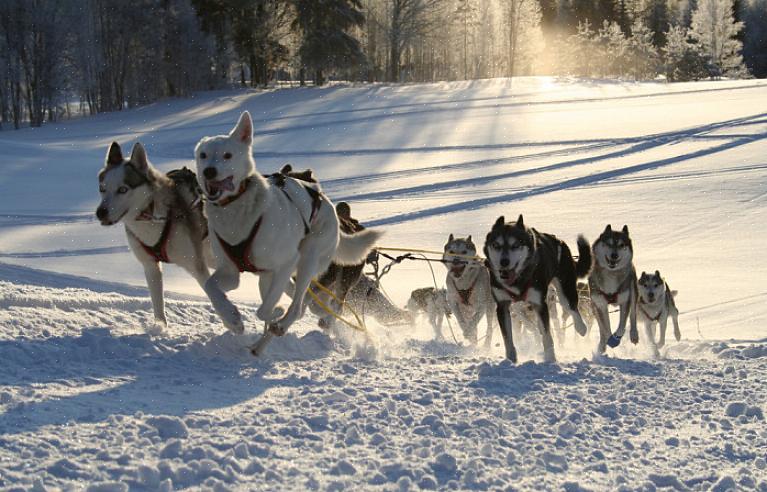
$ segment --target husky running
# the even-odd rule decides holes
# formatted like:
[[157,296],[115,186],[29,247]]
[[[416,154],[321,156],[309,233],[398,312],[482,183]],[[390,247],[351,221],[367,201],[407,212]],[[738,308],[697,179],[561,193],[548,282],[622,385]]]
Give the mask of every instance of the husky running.
[[[618,346],[625,333],[627,319],[630,323],[630,339],[633,344],[639,343],[636,319],[636,273],[633,263],[633,247],[628,228],[625,224],[621,231],[615,231],[608,225],[592,246],[594,262],[589,279],[590,296],[595,310],[600,331],[598,353],[604,353],[607,346],[614,348]],[[613,334],[610,327],[609,305],[618,305],[620,309],[619,326]]]
[[[259,287],[262,303],[255,314],[266,323],[270,334],[281,335],[304,313],[306,292],[312,279],[327,269],[332,261],[342,265],[355,265],[363,261],[381,233],[369,229],[350,236],[339,231],[339,223],[334,206],[322,192],[318,184],[283,176],[269,180],[257,172],[252,154],[253,126],[250,114],[245,111],[230,134],[202,138],[195,148],[195,156],[200,184],[209,202],[208,211],[209,228],[216,269],[204,286],[214,308],[227,328],[237,335],[245,331],[241,315],[224,293],[238,287],[241,272],[251,272],[259,275]],[[276,305],[295,274],[295,294],[286,312]]]
[[95,214],[102,225],[107,226],[123,222],[131,250],[143,267],[153,307],[154,325],[148,328],[149,333],[158,334],[167,327],[163,293],[162,263],[175,263],[188,272],[203,287],[210,276],[208,267],[212,262],[206,220],[199,190],[194,173],[186,168],[172,171],[166,175],[155,169],[148,160],[144,147],[139,143],[135,144],[128,159],[124,158],[119,144],[113,141],[108,150],[105,164],[98,175],[101,200]]
[[[668,318],[671,317],[674,325],[674,336],[678,342],[681,338],[678,322],[679,311],[676,306],[674,298],[676,291],[672,291],[657,269],[653,274],[642,273],[637,282],[637,289],[638,293],[636,306],[638,320],[644,323],[646,336],[655,356],[659,355],[657,350],[665,345],[665,340]],[[656,322],[660,327],[659,341],[656,343],[652,328]]]
[[553,235],[542,233],[525,225],[521,214],[515,223],[506,223],[503,216],[499,217],[487,235],[484,248],[486,264],[491,276],[492,294],[496,304],[496,313],[504,340],[507,358],[516,364],[517,355],[513,340],[510,306],[513,302],[525,302],[532,305],[538,316],[538,324],[542,334],[545,362],[555,362],[553,339],[551,335],[549,309],[546,300],[549,285],[553,283],[558,292],[562,294],[562,308],[574,319],[575,329],[580,335],[585,336],[587,328],[578,310],[577,279],[587,275],[591,265],[591,254],[588,243],[582,235],[578,237],[579,260],[575,262],[567,244]]
[[451,233],[444,247],[443,260],[448,269],[446,280],[446,287],[448,304],[458,323],[464,337],[473,345],[477,345],[478,331],[478,325],[483,315],[486,317],[487,327],[484,343],[485,348],[491,347],[493,330],[493,299],[490,287],[490,275],[482,264],[467,257],[476,256],[477,249],[470,236],[463,238],[456,238]]

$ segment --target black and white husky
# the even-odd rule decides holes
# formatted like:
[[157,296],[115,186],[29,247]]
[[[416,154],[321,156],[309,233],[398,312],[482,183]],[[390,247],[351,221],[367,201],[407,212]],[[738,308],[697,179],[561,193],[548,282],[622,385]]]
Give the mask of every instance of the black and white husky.
[[505,344],[507,358],[514,362],[518,359],[513,341],[510,305],[514,302],[527,302],[537,313],[544,346],[544,359],[548,362],[555,361],[553,339],[551,334],[549,310],[546,299],[549,286],[552,282],[561,295],[562,307],[573,318],[576,331],[582,336],[586,334],[586,326],[578,310],[577,279],[588,274],[591,263],[591,249],[583,236],[578,237],[579,260],[575,262],[567,244],[553,235],[541,233],[525,226],[522,214],[515,223],[506,223],[503,216],[499,217],[486,238],[484,249],[487,268],[491,275],[492,294],[496,304],[496,312]]
[[[276,179],[266,179],[257,172],[252,154],[253,126],[250,113],[244,112],[230,134],[203,138],[194,149],[199,181],[208,200],[208,222],[216,269],[204,286],[214,308],[227,328],[236,333],[243,333],[244,327],[240,313],[224,293],[238,287],[241,272],[251,272],[259,275],[259,287],[262,303],[256,313],[258,318],[268,323],[268,334],[282,335],[304,313],[306,292],[312,280],[332,263],[354,265],[364,260],[380,233],[369,229],[350,236],[339,231],[339,223],[334,206],[322,192],[318,184],[278,175]],[[286,312],[276,305],[295,274],[295,294]]]
[[434,331],[436,340],[443,340],[442,325],[444,320],[451,312],[447,300],[447,293],[446,289],[436,289],[433,287],[427,287],[414,290],[411,294],[406,307],[415,321],[419,313],[424,313],[428,318],[430,324]]
[[472,240],[471,236],[464,238],[455,238],[451,233],[444,247],[443,261],[448,269],[446,280],[446,287],[448,304],[458,323],[464,336],[471,344],[477,344],[478,326],[482,316],[486,316],[487,328],[484,344],[486,348],[491,346],[493,329],[493,308],[494,304],[490,287],[490,277],[485,267],[479,262],[470,258],[476,256],[477,249]]
[[209,277],[208,265],[213,264],[207,234],[207,225],[200,194],[194,173],[187,169],[172,171],[166,175],[155,169],[148,160],[145,150],[140,143],[136,143],[128,159],[124,158],[119,144],[113,141],[108,150],[105,164],[98,175],[101,201],[96,211],[96,216],[102,225],[107,226],[123,222],[131,250],[143,267],[152,303],[155,322],[147,331],[158,334],[167,326],[163,294],[162,263],[176,264],[190,273],[202,287]]
[[[674,298],[676,292],[670,289],[658,270],[653,274],[642,273],[637,282],[638,297],[637,302],[637,314],[638,320],[644,323],[646,337],[655,354],[665,345],[665,338],[668,319],[670,316],[673,322],[675,339],[679,341],[681,337],[678,322],[678,312]],[[656,322],[660,327],[659,339],[656,345],[652,327]]]
[[[615,231],[608,224],[592,247],[594,262],[589,279],[590,294],[597,316],[597,320],[600,330],[599,354],[605,352],[606,346],[617,347],[625,333],[627,320],[630,320],[630,338],[633,344],[638,343],[638,334],[636,320],[636,273],[633,263],[633,247],[627,225],[620,231]],[[619,325],[614,334],[610,330],[609,305],[618,305],[620,309]]]

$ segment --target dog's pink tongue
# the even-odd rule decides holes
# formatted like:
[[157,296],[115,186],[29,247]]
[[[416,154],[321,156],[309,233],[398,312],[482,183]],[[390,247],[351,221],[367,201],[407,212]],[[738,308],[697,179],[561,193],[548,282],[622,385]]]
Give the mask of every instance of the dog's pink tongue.
[[234,191],[233,176],[229,176],[229,177],[225,179],[218,182],[217,183],[217,187],[222,188],[227,191]]

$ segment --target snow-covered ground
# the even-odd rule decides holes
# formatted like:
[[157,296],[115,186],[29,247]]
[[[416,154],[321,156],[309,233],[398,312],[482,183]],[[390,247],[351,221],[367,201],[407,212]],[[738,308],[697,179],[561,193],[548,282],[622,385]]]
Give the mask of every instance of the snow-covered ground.
[[[767,83],[753,80],[683,84],[636,84],[532,78],[404,86],[373,86],[207,93],[133,110],[0,135],[0,427],[0,487],[158,490],[201,487],[275,490],[439,489],[767,490],[767,290],[764,286],[767,194]],[[157,338],[142,333],[151,315],[141,271],[128,251],[122,229],[99,227],[92,217],[97,202],[96,177],[109,141],[145,143],[151,160],[163,170],[190,164],[193,145],[202,136],[228,131],[244,108],[256,119],[255,149],[258,168],[268,173],[286,162],[315,169],[331,198],[350,200],[355,216],[386,231],[385,245],[440,250],[448,234],[471,234],[480,242],[498,215],[525,214],[526,223],[573,243],[578,232],[594,239],[607,223],[630,225],[639,271],[660,269],[679,296],[682,343],[671,342],[660,360],[651,360],[645,345],[622,347],[603,358],[591,355],[597,339],[575,340],[570,332],[555,364],[540,364],[540,346],[523,339],[520,366],[507,365],[497,344],[489,353],[433,340],[428,326],[384,328],[370,321],[370,340],[321,333],[309,316],[269,348],[266,358],[255,361],[242,346],[255,337],[255,281],[249,280],[235,293],[250,330],[242,339],[225,333],[194,281],[172,267],[166,268],[170,330]],[[402,305],[412,289],[433,284],[430,271],[421,262],[398,264],[383,281],[389,295]],[[444,282],[444,268],[436,266],[438,282]]]

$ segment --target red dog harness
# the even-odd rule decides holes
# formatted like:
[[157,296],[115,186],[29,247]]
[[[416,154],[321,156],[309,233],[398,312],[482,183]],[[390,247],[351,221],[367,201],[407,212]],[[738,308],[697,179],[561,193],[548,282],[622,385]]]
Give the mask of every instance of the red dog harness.
[[[167,250],[167,246],[170,235],[172,224],[171,216],[173,215],[169,209],[167,218],[160,237],[157,243],[152,246],[147,245],[141,241],[135,233],[126,228],[126,229],[140,245],[145,252],[157,262],[171,263],[168,257]],[[143,218],[146,216],[147,212],[145,211],[138,217],[142,220],[151,220],[151,215],[149,215],[150,219]]]
[[263,215],[254,224],[248,236],[241,242],[235,245],[231,245],[225,241],[217,234],[216,235],[221,246],[229,259],[233,262],[240,272],[246,272],[258,273],[268,271],[259,268],[254,265],[249,258],[252,244],[257,234],[261,224]]

